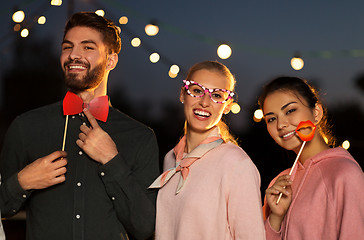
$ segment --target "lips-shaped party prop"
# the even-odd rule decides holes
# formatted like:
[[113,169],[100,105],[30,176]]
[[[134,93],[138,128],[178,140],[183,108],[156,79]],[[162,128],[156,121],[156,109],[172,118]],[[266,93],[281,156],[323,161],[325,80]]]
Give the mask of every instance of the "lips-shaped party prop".
[[[313,139],[316,127],[310,120],[306,120],[308,121],[301,121],[296,129],[297,130],[295,130],[299,137],[302,141],[309,141]],[[304,128],[312,128],[312,131],[310,133],[306,134],[305,134],[299,131]]]
[[[310,120],[306,120],[308,121],[301,121],[296,129],[297,130],[295,130],[299,137],[303,142],[295,160],[295,161],[289,173],[290,177],[292,173],[300,156],[305,145],[307,141],[309,141],[313,139],[316,127]],[[312,130],[310,133],[306,134],[300,132],[301,128],[302,130],[304,128],[312,128]],[[276,204],[278,204],[282,196],[282,192],[281,192],[276,202]]]

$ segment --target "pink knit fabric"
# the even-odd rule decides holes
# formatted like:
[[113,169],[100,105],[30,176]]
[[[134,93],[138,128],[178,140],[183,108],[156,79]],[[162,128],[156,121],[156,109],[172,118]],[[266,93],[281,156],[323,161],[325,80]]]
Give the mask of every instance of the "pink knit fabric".
[[[260,177],[257,169],[246,153],[239,147],[231,143],[226,143],[219,146],[206,153],[203,157],[191,165],[189,175],[181,192],[176,195],[176,188],[180,178],[180,172],[176,173],[163,188],[159,190],[157,201],[156,240],[219,240],[230,239],[265,240],[265,235],[260,196]],[[164,166],[165,170],[175,166],[176,160],[172,150],[165,157]]]
[[[344,240],[363,239],[364,233],[364,174],[357,162],[352,157],[347,151],[341,148],[334,148],[320,153],[312,158],[305,161],[304,165],[299,163],[292,187],[293,195],[292,203],[282,224],[279,232],[274,231],[269,224],[269,219],[266,220],[265,227],[267,235],[267,239],[272,240],[280,239],[295,240],[321,239],[328,240]],[[263,212],[268,218],[270,211],[269,206],[265,203]],[[289,168],[278,175],[289,174]],[[278,176],[269,185],[273,184]]]

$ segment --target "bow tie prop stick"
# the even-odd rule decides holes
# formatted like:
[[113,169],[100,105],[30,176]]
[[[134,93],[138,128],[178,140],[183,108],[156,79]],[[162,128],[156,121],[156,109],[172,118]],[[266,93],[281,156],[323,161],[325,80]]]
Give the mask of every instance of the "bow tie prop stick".
[[[290,177],[296,165],[298,160],[307,141],[309,141],[313,139],[316,128],[316,127],[309,119],[308,121],[304,121],[300,122],[298,126],[295,131],[299,137],[303,142],[299,151],[292,167],[289,173],[289,175]],[[304,128],[312,128],[312,131],[309,133],[307,135],[299,131]],[[282,196],[282,192],[281,192],[276,202],[276,204],[278,204]]]
[[69,115],[66,115],[65,125],[63,139],[62,147],[62,151],[66,150],[65,149],[66,134],[67,134],[68,121]]

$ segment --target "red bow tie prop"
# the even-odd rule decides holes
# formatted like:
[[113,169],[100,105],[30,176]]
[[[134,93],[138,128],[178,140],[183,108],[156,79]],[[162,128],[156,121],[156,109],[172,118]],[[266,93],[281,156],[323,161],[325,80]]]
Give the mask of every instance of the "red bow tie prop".
[[109,105],[108,96],[103,96],[95,98],[89,103],[88,104],[83,102],[81,98],[77,95],[69,91],[68,91],[63,101],[63,109],[64,115],[74,115],[82,112],[84,108],[88,108],[93,116],[97,119],[101,121],[106,122],[108,115],[109,109]]

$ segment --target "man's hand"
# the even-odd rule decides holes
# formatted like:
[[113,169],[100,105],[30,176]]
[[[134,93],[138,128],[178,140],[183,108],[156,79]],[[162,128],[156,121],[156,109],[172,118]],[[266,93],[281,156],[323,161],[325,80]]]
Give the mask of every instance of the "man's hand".
[[38,159],[28,165],[18,173],[18,180],[20,185],[24,190],[39,189],[43,189],[60,183],[65,181],[65,177],[67,161],[66,156],[67,156],[66,152],[62,151],[56,151],[44,157]]
[[98,125],[97,120],[93,116],[88,109],[84,109],[84,113],[88,119],[92,127],[88,127],[82,124],[80,128],[81,132],[79,135],[79,139],[75,142],[87,155],[96,161],[102,164],[105,164],[112,159],[118,154],[118,149],[117,151],[116,145],[110,136]]

